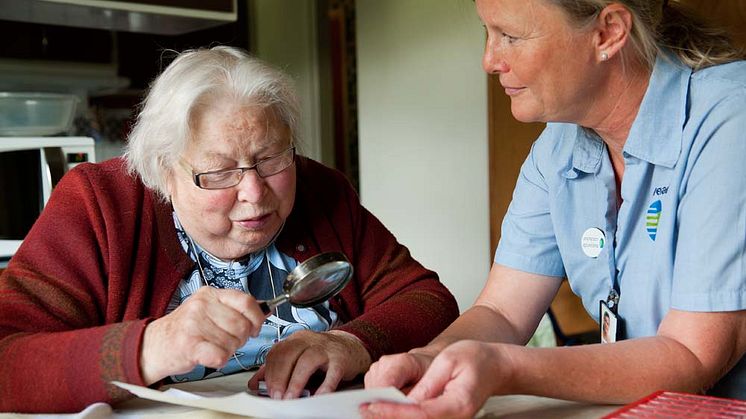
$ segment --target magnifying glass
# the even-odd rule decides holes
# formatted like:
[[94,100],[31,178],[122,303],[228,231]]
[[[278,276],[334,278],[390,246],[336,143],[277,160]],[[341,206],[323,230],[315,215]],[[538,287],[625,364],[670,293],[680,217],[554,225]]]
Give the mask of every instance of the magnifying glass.
[[264,315],[271,313],[278,305],[288,302],[296,307],[302,308],[315,306],[328,300],[344,288],[351,278],[353,273],[353,268],[351,264],[343,254],[338,252],[329,252],[316,255],[299,264],[288,274],[283,285],[283,293],[270,300],[258,302]]

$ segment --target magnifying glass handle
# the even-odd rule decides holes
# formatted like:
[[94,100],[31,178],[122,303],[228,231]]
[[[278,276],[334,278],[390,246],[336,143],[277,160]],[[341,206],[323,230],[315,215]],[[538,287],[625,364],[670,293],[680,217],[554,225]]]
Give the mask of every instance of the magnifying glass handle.
[[270,300],[260,301],[259,304],[260,308],[265,315],[269,315],[276,307],[285,302],[289,299],[289,294],[282,294]]

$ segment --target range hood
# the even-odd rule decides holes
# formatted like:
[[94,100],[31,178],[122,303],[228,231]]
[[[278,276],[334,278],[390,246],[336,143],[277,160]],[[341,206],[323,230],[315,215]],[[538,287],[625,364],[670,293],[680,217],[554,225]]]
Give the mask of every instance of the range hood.
[[237,21],[236,0],[119,0],[115,1],[97,0],[0,0],[0,19],[5,20],[78,27],[167,35],[175,35]]

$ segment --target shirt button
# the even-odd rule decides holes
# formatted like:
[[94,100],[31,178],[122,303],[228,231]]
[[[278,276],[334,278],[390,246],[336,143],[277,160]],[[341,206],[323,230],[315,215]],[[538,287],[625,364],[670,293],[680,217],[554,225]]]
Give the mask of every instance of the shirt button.
[[298,244],[296,247],[296,249],[300,252],[304,252],[306,248],[303,244]]

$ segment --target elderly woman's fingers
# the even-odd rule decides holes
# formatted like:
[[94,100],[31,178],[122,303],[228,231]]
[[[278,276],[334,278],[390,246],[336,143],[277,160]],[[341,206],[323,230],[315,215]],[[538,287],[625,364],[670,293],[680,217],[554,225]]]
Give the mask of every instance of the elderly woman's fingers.
[[169,375],[187,372],[199,364],[214,367],[222,366],[237,345],[238,339],[219,327],[215,327],[210,319],[196,319],[189,310],[178,312],[174,312],[150,323],[145,330],[140,358],[140,366],[144,381],[149,385]]
[[225,364],[233,353],[232,351],[224,349],[225,347],[205,341],[197,343],[192,350],[194,356],[191,363],[193,366],[183,371],[175,372],[178,373],[186,373],[195,365],[203,365],[212,368],[220,368]]
[[299,396],[313,374],[318,371],[325,371],[325,377],[317,392],[321,393],[333,391],[343,379],[351,379],[364,371],[370,363],[370,356],[357,338],[344,332],[330,332],[320,333],[308,331],[301,331],[293,334],[286,340],[275,345],[268,354],[265,365],[264,379],[272,397],[295,398]]
[[297,361],[301,353],[305,350],[306,346],[304,342],[300,342],[296,345],[288,344],[288,340],[275,344],[269,352],[265,360],[264,371],[264,378],[269,394],[272,398],[279,399],[283,398],[287,389],[288,382]]
[[213,291],[196,293],[172,313],[165,317],[174,321],[174,328],[198,341],[203,339],[215,344],[235,350],[239,347],[254,333],[256,326],[252,321],[231,306],[223,303],[227,298],[222,295],[224,290],[211,290]]
[[[327,370],[330,363],[330,359],[329,354],[319,347],[315,346],[308,346],[300,355],[290,375],[285,393],[283,398],[288,399],[298,398],[308,383],[312,375],[319,370]],[[338,377],[336,385],[342,379],[338,371],[341,368],[337,367],[333,369]]]
[[248,388],[252,390],[257,390],[259,386],[259,382],[264,380],[265,372],[265,365],[262,365],[254,374],[250,379],[247,384]]
[[334,391],[339,385],[343,378],[345,372],[342,366],[341,360],[334,361],[330,361],[326,371],[325,377],[323,382],[318,388],[315,393],[317,395],[321,394],[330,393]]
[[214,368],[222,367],[229,357],[251,337],[259,333],[265,317],[254,298],[245,293],[234,290],[225,290],[208,287],[202,287],[172,312],[148,325],[141,355],[141,367],[144,377],[149,384],[169,375],[187,372],[199,364]]
[[[212,344],[228,350],[232,350],[238,348],[245,339],[245,332],[241,333],[242,330],[248,330],[248,327],[243,328],[235,326],[231,327],[224,326],[229,322],[234,321],[241,315],[230,316],[226,314],[213,314],[198,319],[193,317],[182,318],[177,320],[181,323],[179,330],[182,333],[195,344],[202,342],[208,342]],[[217,309],[212,309],[209,311],[214,311]]]
[[229,307],[236,312],[241,314],[245,319],[249,321],[251,328],[249,335],[256,336],[260,331],[264,321],[268,315],[263,313],[257,302],[252,296],[240,291],[234,290],[220,290],[212,289],[221,306]]

